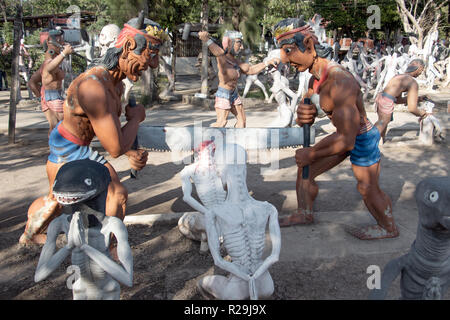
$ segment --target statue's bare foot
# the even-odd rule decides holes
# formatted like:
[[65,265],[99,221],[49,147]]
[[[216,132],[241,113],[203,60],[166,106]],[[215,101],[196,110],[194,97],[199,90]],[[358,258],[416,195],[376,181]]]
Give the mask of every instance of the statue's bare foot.
[[112,259],[118,262],[120,262],[119,257],[118,259],[117,246],[117,240],[114,235],[111,234],[110,239],[109,252]]
[[358,228],[350,226],[345,226],[345,231],[352,235],[361,240],[372,240],[388,238],[394,238],[399,236],[399,232],[397,228],[392,231],[388,231],[379,225],[373,225],[366,227],[362,228]]
[[197,282],[197,287],[201,295],[207,300],[215,300],[216,298],[203,287],[203,278],[198,281]]
[[245,124],[239,121],[238,120],[234,126],[234,128],[245,128]]
[[283,216],[279,218],[279,223],[280,227],[286,227],[299,224],[305,225],[312,224],[314,221],[313,213],[312,212],[308,212],[306,213],[299,210],[297,212],[287,216]]
[[32,237],[31,239],[26,236],[25,233],[20,237],[19,242],[22,245],[32,245],[36,244],[40,245],[45,244],[46,240],[46,235],[44,234],[37,234],[33,236]]

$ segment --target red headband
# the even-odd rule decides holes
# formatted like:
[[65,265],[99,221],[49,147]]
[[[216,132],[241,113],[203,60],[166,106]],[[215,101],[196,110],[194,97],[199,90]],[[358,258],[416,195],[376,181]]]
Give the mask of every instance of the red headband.
[[156,41],[161,42],[161,40],[150,35],[144,32],[133,27],[128,24],[124,24],[124,28],[121,31],[116,41],[115,47],[120,49],[123,45],[125,41],[128,36],[134,37],[136,34],[140,34],[147,38],[148,40],[153,39]]
[[307,25],[294,29],[277,36],[276,39],[277,41],[281,38],[291,34],[294,34],[299,32],[303,34],[304,35],[310,34],[310,32],[309,32],[311,29],[310,25],[307,24]]

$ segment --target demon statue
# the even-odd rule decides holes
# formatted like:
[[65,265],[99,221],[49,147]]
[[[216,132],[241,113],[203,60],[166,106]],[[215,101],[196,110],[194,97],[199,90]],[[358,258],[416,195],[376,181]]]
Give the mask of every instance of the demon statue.
[[60,214],[61,207],[54,197],[52,190],[57,172],[64,163],[76,160],[86,159],[97,160],[108,168],[111,176],[106,203],[106,215],[124,219],[127,204],[128,194],[112,165],[89,145],[96,135],[103,148],[114,158],[126,154],[133,169],[140,170],[145,166],[148,158],[148,152],[144,150],[132,150],[140,122],[145,121],[145,110],[143,105],[127,106],[125,113],[127,123],[121,127],[120,116],[122,111],[121,98],[123,91],[122,81],[126,77],[136,82],[144,70],[157,67],[159,48],[167,36],[157,23],[145,18],[142,11],[138,18],[131,19],[123,28],[113,48],[108,49],[104,57],[94,61],[85,72],[78,76],[70,85],[64,104],[64,118],[52,131],[49,138],[50,153],[47,163],[47,172],[50,189],[47,197],[40,197],[32,203],[28,211],[28,220],[24,232],[19,241],[23,244],[45,242],[45,230],[52,219]]

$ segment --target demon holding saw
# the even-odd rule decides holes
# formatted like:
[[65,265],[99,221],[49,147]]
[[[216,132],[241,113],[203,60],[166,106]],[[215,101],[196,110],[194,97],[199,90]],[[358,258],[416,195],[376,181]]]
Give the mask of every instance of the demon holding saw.
[[104,149],[114,158],[127,154],[132,169],[140,170],[145,166],[148,156],[148,151],[132,149],[140,123],[145,119],[145,108],[141,105],[125,107],[126,124],[122,127],[119,119],[121,112],[121,97],[123,93],[122,80],[127,77],[133,81],[137,81],[144,70],[157,67],[159,48],[168,36],[157,23],[145,18],[142,11],[139,16],[130,20],[121,31],[114,47],[110,48],[102,58],[93,62],[84,73],[79,76],[71,83],[63,106],[64,118],[52,131],[49,138],[50,153],[46,166],[50,189],[48,195],[35,200],[29,208],[27,224],[19,242],[23,244],[30,243],[44,243],[46,238],[44,232],[51,220],[60,214],[62,209],[52,195],[52,188],[58,170],[64,163],[87,158],[105,164],[111,175],[106,202],[106,215],[124,219],[128,194],[113,167],[98,152],[89,147],[92,140],[96,135]]

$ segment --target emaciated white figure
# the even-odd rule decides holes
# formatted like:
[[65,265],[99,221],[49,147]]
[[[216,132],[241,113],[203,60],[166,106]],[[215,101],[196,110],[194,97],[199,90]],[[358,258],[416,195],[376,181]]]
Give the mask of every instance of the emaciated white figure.
[[[184,214],[179,220],[178,225],[180,232],[188,238],[197,241],[201,241],[200,251],[205,253],[208,249],[206,229],[205,228],[204,214],[210,209],[224,202],[226,195],[222,181],[219,176],[214,161],[215,146],[213,141],[208,140],[201,143],[197,151],[197,158],[193,164],[184,167],[180,174],[182,182],[183,200],[200,213],[190,212]],[[192,184],[194,184],[198,195],[202,204],[192,197]]]
[[267,102],[269,101],[269,97],[265,87],[263,83],[258,79],[258,75],[256,74],[254,75],[247,75],[245,81],[245,86],[244,91],[242,97],[245,98],[249,90],[253,84],[257,85],[262,91],[265,97],[265,102]]
[[[269,203],[255,200],[249,194],[246,183],[246,152],[241,146],[234,144],[216,150],[215,160],[221,176],[227,187],[227,196],[224,202],[206,211],[205,220],[209,248],[215,264],[222,269],[229,272],[229,276],[216,275],[206,276],[198,281],[197,286],[204,296],[223,300],[234,299],[240,300],[249,298],[253,299],[266,298],[272,295],[274,290],[274,285],[268,269],[272,264],[278,261],[281,247],[281,236],[278,221],[278,213],[275,207]],[[271,254],[267,258],[263,257],[265,246],[266,230],[268,223],[272,250]],[[223,244],[232,262],[224,259],[220,254],[220,235],[222,235]]]
[[[108,217],[104,214],[108,187],[111,178],[108,170],[103,164],[88,159],[69,162],[60,168],[56,177],[53,192],[60,204],[71,207],[73,215],[63,214],[56,218],[49,224],[46,242],[42,250],[35,275],[35,283],[47,278],[63,261],[70,253],[76,278],[72,288],[74,300],[120,299],[120,287],[119,282],[131,287],[133,283],[133,259],[131,249],[128,243],[128,236],[126,227],[120,219],[115,217]],[[110,240],[112,233],[117,240],[117,255],[121,265],[111,259],[109,251]],[[67,236],[67,244],[55,253],[57,236],[62,232]]]
[[[285,76],[284,77],[278,69],[281,68],[281,64],[276,68],[270,68],[269,73],[273,79],[273,84],[270,90],[272,94],[269,100],[269,104],[274,97],[278,104],[277,110],[278,112],[278,118],[269,126],[274,127],[287,127],[295,124],[295,119],[294,114],[296,109],[298,97],[296,93],[292,91],[289,87],[289,80]],[[280,59],[280,49],[277,49],[270,51],[264,61],[268,61],[271,59],[276,58]],[[290,104],[286,96],[289,96],[291,99]]]

